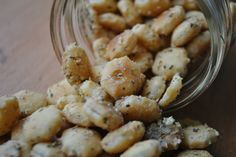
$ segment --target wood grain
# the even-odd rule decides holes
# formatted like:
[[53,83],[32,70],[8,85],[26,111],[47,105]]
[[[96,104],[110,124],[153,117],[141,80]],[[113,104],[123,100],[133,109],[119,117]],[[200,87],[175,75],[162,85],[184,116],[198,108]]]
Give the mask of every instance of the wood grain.
[[[0,0],[0,95],[12,94],[21,89],[29,89],[42,92],[45,92],[48,86],[62,78],[61,70],[53,51],[50,39],[49,24],[49,19],[52,0],[17,0]],[[209,89],[198,99],[187,107],[172,114],[177,117],[191,117],[207,123],[211,126],[217,128],[221,134],[220,141],[216,144],[209,149],[215,157],[236,157],[236,98],[235,94],[236,84],[236,47],[234,47],[227,57],[217,79]]]
[[0,95],[7,94],[11,94],[21,89],[31,89],[44,92],[47,86],[62,78],[60,71],[60,67],[55,57],[51,44],[49,28],[49,19],[52,0],[42,0],[38,1],[30,0],[22,0],[18,1],[12,0],[0,0],[0,70]]

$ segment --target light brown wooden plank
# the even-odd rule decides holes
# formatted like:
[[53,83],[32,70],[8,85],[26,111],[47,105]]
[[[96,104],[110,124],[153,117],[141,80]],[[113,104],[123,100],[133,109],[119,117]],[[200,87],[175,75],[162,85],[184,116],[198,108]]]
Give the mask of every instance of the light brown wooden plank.
[[0,85],[1,83],[0,91],[0,95],[7,94],[11,94],[21,89],[33,89],[39,91],[45,91],[47,86],[62,78],[60,71],[60,67],[57,61],[53,51],[50,38],[49,25],[50,10],[51,8],[52,0],[39,0],[41,1],[25,0],[16,1],[10,0],[1,0],[0,3],[0,62],[1,60],[0,67]]

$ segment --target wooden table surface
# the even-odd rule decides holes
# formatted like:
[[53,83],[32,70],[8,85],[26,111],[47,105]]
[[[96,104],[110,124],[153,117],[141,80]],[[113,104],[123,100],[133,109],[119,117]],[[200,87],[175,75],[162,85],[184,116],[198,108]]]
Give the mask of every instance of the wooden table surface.
[[[45,92],[48,86],[63,78],[59,64],[54,54],[50,38],[49,25],[50,10],[51,8],[52,0],[0,0],[0,95],[12,94],[22,89],[28,89],[41,92]],[[210,88],[198,99],[187,107],[172,114],[176,117],[191,117],[202,121],[219,130],[221,134],[220,140],[210,148],[211,153],[216,157],[236,157],[236,96],[235,92],[236,86],[236,51],[236,45],[231,51],[225,60],[224,64],[216,80]]]

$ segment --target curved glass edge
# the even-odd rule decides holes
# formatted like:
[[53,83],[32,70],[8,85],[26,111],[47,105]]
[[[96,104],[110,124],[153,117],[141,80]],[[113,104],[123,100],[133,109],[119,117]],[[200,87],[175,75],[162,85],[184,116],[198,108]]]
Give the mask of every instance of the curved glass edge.
[[[229,48],[231,39],[232,31],[232,19],[227,17],[231,17],[231,13],[229,7],[229,0],[198,0],[201,8],[206,17],[209,24],[209,29],[211,33],[211,50],[210,55],[206,61],[205,60],[204,66],[200,72],[195,75],[191,81],[191,85],[187,85],[183,88],[179,97],[169,107],[164,110],[164,112],[171,112],[178,109],[185,107],[193,101],[203,93],[212,83],[215,79],[218,73],[222,63],[225,55]],[[88,42],[83,38],[85,37],[84,30],[78,29],[86,26],[79,25],[82,21],[88,17],[80,11],[84,8],[84,0],[55,0],[52,7],[50,28],[53,45],[57,57],[60,63],[62,59],[61,56],[62,52],[64,52],[65,46],[71,43],[76,41],[82,45],[88,52],[88,55],[91,55],[91,47],[89,47]]]
[[[192,102],[201,95],[204,91],[208,89],[215,79],[219,72],[221,66],[223,62],[225,56],[229,49],[231,41],[232,33],[232,18],[227,18],[232,16],[229,7],[229,0],[199,0],[199,2],[201,9],[205,15],[207,19],[209,25],[209,29],[211,33],[211,49],[210,56],[208,60],[208,65],[206,66],[204,71],[200,74],[195,82],[197,86],[193,84],[191,88],[195,88],[189,95],[187,90],[180,93],[185,93],[186,97],[177,99],[181,99],[176,101],[165,111],[168,113],[184,107]],[[186,95],[187,92],[187,97]]]

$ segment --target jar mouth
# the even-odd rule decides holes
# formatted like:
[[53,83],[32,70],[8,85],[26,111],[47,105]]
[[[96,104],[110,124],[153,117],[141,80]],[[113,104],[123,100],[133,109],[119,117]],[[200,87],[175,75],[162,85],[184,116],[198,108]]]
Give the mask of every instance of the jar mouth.
[[[169,112],[184,107],[189,104],[203,93],[212,83],[215,79],[219,71],[223,61],[225,55],[229,48],[232,34],[232,21],[230,9],[228,0],[207,0],[209,1],[202,0],[198,0],[200,7],[206,18],[209,26],[209,30],[211,35],[211,49],[210,51],[202,63],[184,82],[184,86],[182,89],[180,94],[177,98],[164,112]],[[51,13],[50,29],[51,33],[51,37],[54,49],[57,57],[61,64],[62,58],[62,54],[66,48],[67,45],[74,42],[79,43],[85,50],[90,59],[91,63],[94,63],[92,53],[93,55],[91,45],[89,41],[87,33],[91,33],[88,22],[87,18],[86,7],[86,0],[54,0]]]

